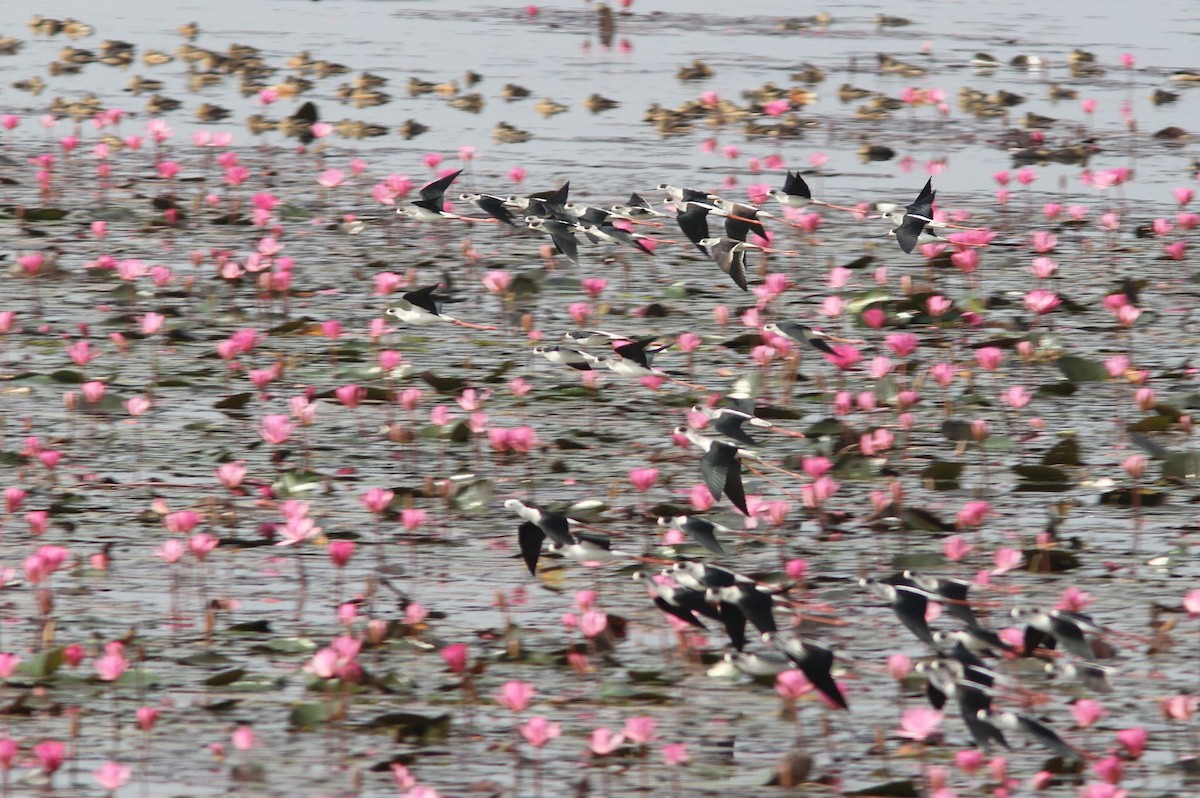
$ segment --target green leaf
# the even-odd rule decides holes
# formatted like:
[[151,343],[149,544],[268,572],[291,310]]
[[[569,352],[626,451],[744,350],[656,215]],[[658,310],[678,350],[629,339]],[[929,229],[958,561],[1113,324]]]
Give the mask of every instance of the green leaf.
[[245,408],[253,399],[255,395],[251,392],[243,392],[230,395],[218,401],[214,404],[214,408],[225,410],[230,409],[239,410]]
[[1147,416],[1136,422],[1127,425],[1127,429],[1131,432],[1159,432],[1166,431],[1173,423],[1169,417],[1162,415],[1155,414]]
[[950,461],[934,461],[919,473],[922,480],[930,484],[932,490],[956,490],[959,486],[959,480],[964,468],[962,463]]
[[1200,472],[1200,459],[1195,452],[1186,451],[1184,452],[1173,452],[1168,455],[1162,465],[1162,478],[1183,481],[1195,480]]
[[1048,466],[1058,465],[1069,466],[1080,466],[1085,465],[1081,459],[1078,441],[1075,436],[1071,435],[1065,437],[1052,447],[1043,455],[1042,464]]
[[307,654],[316,650],[317,646],[311,639],[299,637],[291,638],[278,638],[254,646],[251,650],[261,653],[298,654]]
[[273,486],[276,492],[285,497],[292,497],[307,494],[319,488],[323,483],[324,477],[316,472],[302,469],[285,472],[282,476]]
[[1018,465],[1012,467],[1012,471],[1022,480],[1018,489],[1040,491],[1056,491],[1068,489],[1070,478],[1066,472],[1058,468],[1042,465]]
[[892,568],[896,570],[904,570],[908,569],[919,570],[942,567],[947,564],[945,557],[939,553],[931,552],[919,552],[921,553],[900,554],[893,557],[892,562]]
[[236,682],[246,675],[247,671],[242,668],[235,668],[219,672],[203,680],[204,685],[212,687],[216,687],[225,686]]
[[63,648],[56,648],[51,650],[40,652],[20,662],[16,672],[36,679],[44,679],[52,677],[59,669],[64,661]]
[[1023,550],[1025,561],[1024,570],[1035,573],[1056,573],[1071,570],[1080,566],[1080,562],[1077,556],[1073,552],[1063,549],[1048,549],[1035,548]]
[[293,704],[289,716],[289,724],[291,728],[297,730],[314,729],[328,721],[331,715],[329,710],[324,702],[306,702]]
[[77,371],[65,370],[56,370],[49,375],[51,379],[57,382],[71,384],[81,384],[86,381],[83,374]]
[[413,737],[425,742],[445,739],[449,734],[451,723],[451,715],[447,713],[432,717],[408,712],[398,711],[386,713],[368,721],[365,726],[372,729],[388,730],[395,734],[398,740],[408,737]]
[[1108,379],[1108,372],[1103,364],[1092,360],[1072,355],[1066,355],[1058,359],[1056,363],[1066,378],[1074,382],[1102,382]]

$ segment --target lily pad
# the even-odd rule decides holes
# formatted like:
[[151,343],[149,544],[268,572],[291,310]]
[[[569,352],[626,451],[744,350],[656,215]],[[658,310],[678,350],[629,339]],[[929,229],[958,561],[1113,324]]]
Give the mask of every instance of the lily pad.
[[1058,573],[1074,569],[1080,566],[1080,561],[1075,553],[1061,549],[1046,549],[1035,548],[1024,550],[1024,570],[1035,573]]
[[[1120,488],[1102,494],[1100,498],[1100,504],[1125,507],[1133,507],[1135,493],[1133,488]],[[1167,494],[1147,488],[1138,488],[1136,493],[1140,506],[1145,507],[1159,506],[1167,501]]]
[[1073,382],[1102,382],[1108,379],[1108,372],[1103,364],[1089,359],[1073,355],[1064,355],[1057,360],[1056,364],[1067,379]]
[[448,736],[451,724],[451,715],[447,713],[431,717],[415,713],[398,711],[386,713],[368,721],[364,724],[367,728],[393,731],[398,739],[413,737],[422,742],[441,740]]
[[1021,481],[1017,489],[1037,491],[1059,491],[1068,489],[1070,485],[1069,475],[1061,469],[1054,467],[1042,465],[1018,465],[1011,468]]
[[289,714],[289,725],[294,729],[314,729],[324,724],[331,716],[330,708],[323,702],[304,702],[293,705]]
[[1065,437],[1046,452],[1042,459],[1042,465],[1051,466],[1059,465],[1068,466],[1080,466],[1084,465],[1080,455],[1078,440],[1074,435]]
[[935,461],[920,471],[920,478],[931,486],[932,490],[956,490],[959,486],[959,480],[964,469],[963,463],[951,461]]
[[307,654],[316,650],[317,646],[311,639],[300,637],[278,638],[254,646],[252,650],[261,653],[296,654]]

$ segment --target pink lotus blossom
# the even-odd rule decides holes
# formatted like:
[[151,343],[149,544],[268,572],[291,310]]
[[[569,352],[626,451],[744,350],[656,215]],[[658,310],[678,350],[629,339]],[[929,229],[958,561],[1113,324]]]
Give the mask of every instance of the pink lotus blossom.
[[600,757],[607,756],[621,747],[625,740],[625,736],[620,733],[614,733],[606,727],[601,727],[594,730],[591,735],[588,747],[593,754]]
[[1117,732],[1116,737],[1118,741],[1124,748],[1129,757],[1135,759],[1139,759],[1145,751],[1148,739],[1148,734],[1143,727],[1134,727],[1132,728],[1124,729]]
[[513,712],[520,712],[527,708],[534,694],[535,690],[533,684],[514,680],[505,683],[495,698],[498,703]]
[[1071,714],[1077,726],[1081,729],[1087,729],[1096,723],[1106,712],[1105,708],[1097,701],[1090,699],[1081,699],[1074,702],[1071,706]]
[[108,761],[92,772],[94,779],[103,789],[110,793],[114,792],[126,783],[130,778],[132,772],[130,767],[121,764],[115,761]]
[[542,716],[534,716],[517,728],[528,743],[535,748],[540,748],[561,735],[561,727],[559,723],[550,721]]
[[1022,552],[1016,549],[1008,548],[1001,548],[994,552],[993,559],[996,567],[991,571],[991,575],[998,576],[1021,566],[1024,557]]
[[907,709],[902,713],[900,721],[901,727],[897,732],[898,736],[917,741],[925,741],[935,734],[943,719],[943,713],[926,707],[916,707]]

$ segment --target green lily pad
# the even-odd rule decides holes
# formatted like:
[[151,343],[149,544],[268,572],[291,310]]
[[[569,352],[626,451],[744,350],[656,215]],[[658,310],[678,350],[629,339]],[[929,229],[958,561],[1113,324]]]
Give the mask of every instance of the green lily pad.
[[233,668],[215,674],[203,680],[204,685],[212,687],[219,687],[229,685],[239,680],[246,675],[247,671],[241,668]]
[[1160,432],[1165,431],[1171,427],[1173,421],[1168,417],[1163,415],[1153,414],[1145,417],[1137,421],[1127,425],[1127,429],[1132,432]]
[[410,737],[426,742],[445,739],[449,734],[451,723],[451,715],[447,713],[431,717],[414,713],[398,711],[386,713],[367,721],[364,725],[369,729],[387,730],[395,734],[398,740]]
[[1102,363],[1074,355],[1066,355],[1057,359],[1056,364],[1067,379],[1073,382],[1102,382],[1108,379],[1108,371]]
[[1075,436],[1071,435],[1065,437],[1047,451],[1042,457],[1042,465],[1051,466],[1059,465],[1068,466],[1080,466],[1084,465],[1080,455],[1078,440]]
[[250,392],[241,392],[226,397],[214,403],[214,408],[223,410],[230,409],[234,409],[239,410],[244,408],[254,399],[254,394]]
[[1044,549],[1035,548],[1023,550],[1024,560],[1024,570],[1035,573],[1058,573],[1074,569],[1080,566],[1080,562],[1077,556],[1073,552],[1061,549]]
[[324,476],[316,472],[308,470],[292,470],[284,473],[280,479],[272,486],[275,491],[282,496],[287,497],[302,496],[318,489],[324,482]]
[[[1132,488],[1121,488],[1103,493],[1100,498],[1100,504],[1113,506],[1132,507],[1134,502],[1135,493]],[[1167,494],[1147,488],[1139,488],[1136,493],[1140,506],[1145,507],[1159,506],[1167,501]]]
[[20,662],[16,670],[17,673],[37,679],[44,679],[52,677],[61,667],[64,661],[63,648],[56,648],[46,651],[40,652]]
[[930,484],[932,490],[956,490],[959,486],[959,480],[964,469],[963,463],[951,461],[934,461],[923,469],[919,474],[922,480]]
[[259,653],[295,654],[307,654],[316,650],[317,646],[311,639],[300,637],[278,638],[254,646],[252,650]]
[[1043,465],[1016,465],[1011,469],[1021,480],[1017,489],[1037,491],[1058,491],[1065,490],[1070,487],[1070,479],[1067,473],[1061,469]]
[[332,714],[325,702],[305,702],[293,704],[289,716],[289,726],[293,729],[299,730],[308,729],[314,729],[326,723]]
[[81,384],[86,381],[83,374],[77,371],[65,370],[56,370],[49,375],[51,380],[62,383],[71,384]]
[[1168,455],[1162,465],[1162,478],[1180,481],[1194,481],[1200,473],[1200,457],[1194,452],[1186,451],[1184,452],[1173,452]]

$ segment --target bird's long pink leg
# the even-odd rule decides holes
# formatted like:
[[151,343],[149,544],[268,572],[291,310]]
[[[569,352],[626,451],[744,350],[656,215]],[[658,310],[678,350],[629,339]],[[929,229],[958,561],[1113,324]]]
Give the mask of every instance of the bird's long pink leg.
[[456,325],[471,329],[490,331],[494,331],[499,328],[492,326],[472,323],[449,317],[441,317],[444,319]]

